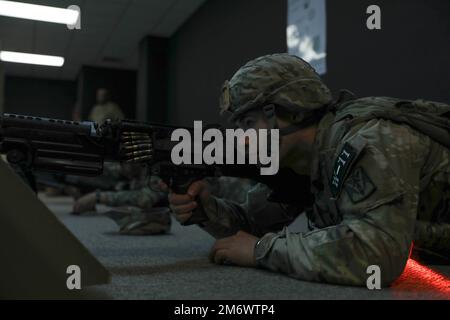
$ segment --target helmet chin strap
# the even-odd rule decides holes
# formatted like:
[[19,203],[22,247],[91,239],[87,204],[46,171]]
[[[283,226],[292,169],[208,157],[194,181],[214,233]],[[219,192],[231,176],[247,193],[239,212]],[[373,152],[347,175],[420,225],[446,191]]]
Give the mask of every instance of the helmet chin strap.
[[[267,152],[271,154],[272,150],[271,145],[272,145],[271,141],[272,141],[271,135],[272,133],[271,129],[278,129],[278,125],[276,120],[275,107],[272,103],[263,107],[262,110],[269,124],[268,132],[268,136],[269,138],[267,142],[268,144],[267,148]],[[281,147],[281,137],[279,137],[279,144]]]
[[311,117],[307,119],[306,119],[299,123],[295,123],[283,128],[279,129],[279,132],[281,136],[289,135],[290,134],[305,128],[315,123],[316,119],[315,117]]
[[271,104],[263,107],[262,110],[269,124],[269,130],[274,129],[278,129],[278,125],[276,120],[275,107],[273,104]]

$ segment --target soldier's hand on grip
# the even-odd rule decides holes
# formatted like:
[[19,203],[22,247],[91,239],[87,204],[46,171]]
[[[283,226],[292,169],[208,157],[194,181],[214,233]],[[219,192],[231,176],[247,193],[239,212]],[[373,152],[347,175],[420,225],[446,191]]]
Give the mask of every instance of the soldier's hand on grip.
[[197,199],[204,203],[207,201],[210,195],[210,187],[208,183],[204,180],[200,180],[192,183],[189,187],[186,194],[177,194],[171,191],[167,185],[162,182],[161,181],[160,186],[161,190],[169,192],[168,200],[169,200],[170,207],[176,218],[182,224],[188,220],[192,217],[192,212],[202,204],[197,202],[195,199]]

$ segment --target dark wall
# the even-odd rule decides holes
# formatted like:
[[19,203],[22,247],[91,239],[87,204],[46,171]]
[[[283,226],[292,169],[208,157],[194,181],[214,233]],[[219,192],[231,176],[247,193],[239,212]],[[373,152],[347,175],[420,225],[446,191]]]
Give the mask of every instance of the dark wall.
[[4,75],[3,66],[1,62],[0,63],[0,112],[3,112],[4,110]]
[[218,98],[221,87],[225,79],[229,79],[239,67],[247,61],[257,56],[270,53],[286,51],[285,31],[286,17],[286,2],[281,0],[208,0],[179,30],[172,38],[170,42],[169,114],[168,121],[173,124],[191,125],[194,119],[214,122],[218,122]]
[[365,26],[367,14],[365,14],[367,6],[375,3],[367,0],[348,0],[344,2],[338,1],[327,1],[328,19],[328,53],[327,57],[328,71],[324,79],[333,90],[345,87],[355,92],[358,96],[373,95],[384,95],[405,98],[422,98],[450,103],[450,1],[446,0],[380,0],[375,2],[382,9],[382,30],[370,31]]
[[[366,28],[366,9],[373,1],[360,0],[327,1],[327,17],[328,49],[327,56],[328,72],[323,78],[334,92],[341,88],[349,88],[359,96],[372,95],[388,95],[406,98],[422,98],[450,102],[450,1],[446,0],[383,0],[375,1],[382,9],[382,30],[370,31]],[[171,39],[168,122],[175,124],[192,125],[192,120],[218,121],[218,98],[223,81],[230,78],[237,69],[248,60],[264,54],[286,51],[287,0],[208,0],[179,30]]]
[[71,81],[49,80],[6,76],[5,81],[5,92],[4,111],[10,113],[16,113],[30,115],[36,115],[64,119],[70,119],[76,98],[76,81]]
[[134,119],[136,112],[136,71],[132,70],[113,69],[84,66],[81,70],[78,79],[78,93],[77,100],[81,105],[82,115],[83,119],[87,118],[91,109],[96,103],[96,92],[98,88],[105,88],[109,90],[113,101],[119,105],[127,118]]
[[167,116],[167,104],[168,54],[168,38],[147,36],[139,43],[139,63],[137,75],[138,82],[137,93],[137,119],[141,121],[164,122]]

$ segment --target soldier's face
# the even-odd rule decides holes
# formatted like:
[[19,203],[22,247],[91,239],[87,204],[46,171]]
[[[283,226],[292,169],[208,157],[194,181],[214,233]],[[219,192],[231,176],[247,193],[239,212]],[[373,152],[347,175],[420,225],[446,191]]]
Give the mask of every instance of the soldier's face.
[[[254,110],[248,112],[244,114],[235,122],[235,126],[244,130],[251,129],[259,130],[260,129],[272,129],[270,125],[263,112],[258,110]],[[279,147],[279,158],[281,163],[286,156],[292,148],[290,138],[285,142],[280,136]],[[290,124],[286,122],[277,117],[277,125],[281,128]],[[248,138],[246,138],[246,143],[248,143]]]
[[240,128],[244,130],[251,129],[259,130],[260,129],[266,129],[268,128],[268,124],[264,117],[262,112],[256,111],[249,111],[244,114],[236,120],[235,125],[238,128]]

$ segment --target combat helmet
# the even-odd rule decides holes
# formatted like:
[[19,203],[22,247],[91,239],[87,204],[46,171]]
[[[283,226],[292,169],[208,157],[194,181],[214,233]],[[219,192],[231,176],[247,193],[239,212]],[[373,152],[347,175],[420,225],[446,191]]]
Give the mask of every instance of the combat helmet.
[[[313,68],[305,61],[298,57],[284,53],[261,56],[248,62],[237,71],[231,79],[223,84],[220,105],[221,112],[230,114],[230,121],[234,121],[248,111],[254,109],[261,108],[275,128],[275,108],[282,108],[291,114],[295,115],[296,128],[303,127],[313,118],[317,116],[317,111],[322,109],[332,101],[332,96],[330,91]],[[290,128],[284,135],[297,129]]]

